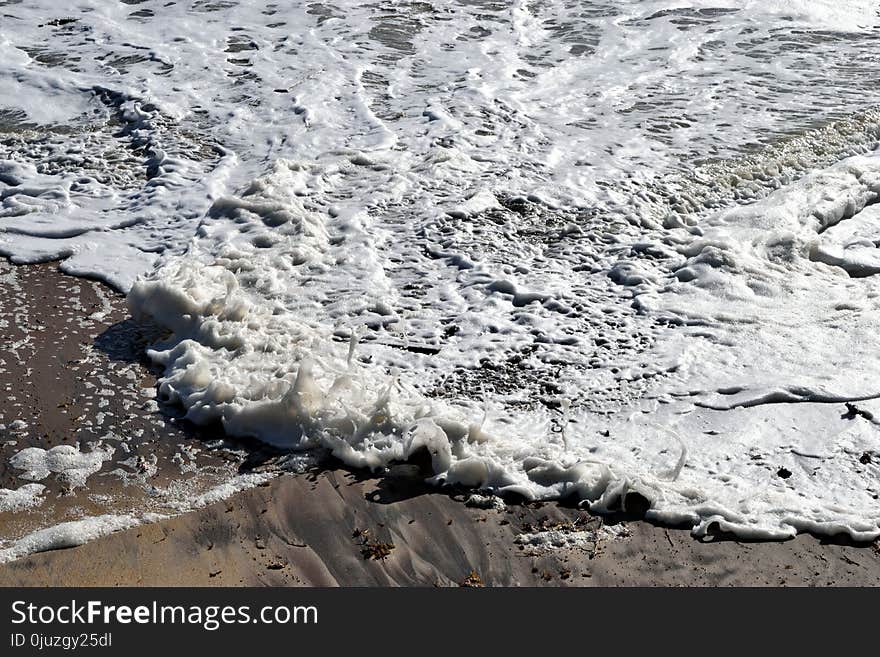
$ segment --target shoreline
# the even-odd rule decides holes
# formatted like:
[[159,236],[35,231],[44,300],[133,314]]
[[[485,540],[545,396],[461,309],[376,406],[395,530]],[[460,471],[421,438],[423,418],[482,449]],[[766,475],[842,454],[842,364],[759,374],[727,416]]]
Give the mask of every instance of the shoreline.
[[[376,478],[343,470],[325,469],[304,474],[286,474],[197,510],[95,539],[81,546],[37,553],[0,565],[0,586],[150,585],[201,586],[224,585],[394,585],[449,586],[462,584],[494,586],[713,585],[880,585],[880,548],[877,543],[857,545],[804,535],[782,543],[737,541],[719,536],[700,542],[688,530],[665,528],[642,521],[603,518],[557,503],[530,503],[499,508],[490,501],[477,499],[478,507],[465,505],[466,495],[453,495],[408,479]],[[3,449],[16,450],[28,445],[46,447],[99,437],[95,421],[99,413],[115,418],[113,428],[144,432],[132,446],[135,459],[158,453],[172,461],[182,444],[192,448],[224,437],[192,430],[163,412],[143,394],[156,380],[134,349],[147,339],[126,323],[125,299],[102,284],[61,274],[55,264],[13,266],[2,262],[1,275],[15,274],[18,284],[0,291],[1,313],[18,316],[20,337],[8,330],[0,354],[5,360],[31,363],[26,373],[3,366],[0,381],[7,393],[0,405],[3,423],[25,415],[35,430],[17,432]],[[73,511],[94,513],[93,493],[122,494],[118,480],[103,476],[109,465],[89,476],[88,489],[67,490],[61,476],[42,481],[55,506],[34,508],[32,520],[45,520],[50,511],[60,523]],[[270,458],[255,445],[238,463],[226,457],[229,468],[257,468]],[[178,472],[161,466],[140,474],[147,480],[173,484]],[[7,488],[21,485],[7,462],[9,450],[0,463],[0,483]],[[4,536],[20,529],[27,517],[0,513]],[[192,464],[222,462],[225,452],[208,450],[193,457]],[[118,387],[99,412],[100,392],[91,381]],[[135,509],[143,502],[135,495],[126,502]],[[99,355],[83,356],[83,349],[94,351],[97,343]],[[131,332],[118,343],[108,338]]]
[[[719,538],[703,542],[693,538],[688,530],[663,528],[643,521],[607,522],[578,510],[553,503],[538,503],[483,510],[423,486],[360,477],[349,472],[334,470],[298,475],[285,475],[194,512],[112,534],[77,547],[34,554],[0,566],[0,586],[631,586],[880,586],[880,550],[875,546],[838,545],[805,534],[788,541],[747,543]],[[568,546],[531,548],[517,539],[548,531],[575,538]]]

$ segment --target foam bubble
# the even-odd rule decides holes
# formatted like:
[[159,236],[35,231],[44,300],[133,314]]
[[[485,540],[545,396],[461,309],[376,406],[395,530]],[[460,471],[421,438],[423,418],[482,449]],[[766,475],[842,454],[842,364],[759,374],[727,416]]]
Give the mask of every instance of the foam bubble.
[[19,511],[39,506],[43,501],[42,496],[45,486],[34,483],[29,484],[25,484],[14,490],[6,489],[0,489],[0,512],[12,512]]
[[53,474],[69,489],[85,486],[88,477],[100,470],[104,462],[112,458],[114,448],[110,446],[99,446],[88,452],[83,452],[73,445],[60,445],[47,450],[36,447],[25,448],[13,455],[9,460],[9,465],[18,470],[24,471],[19,474],[19,478],[35,481],[41,481]]

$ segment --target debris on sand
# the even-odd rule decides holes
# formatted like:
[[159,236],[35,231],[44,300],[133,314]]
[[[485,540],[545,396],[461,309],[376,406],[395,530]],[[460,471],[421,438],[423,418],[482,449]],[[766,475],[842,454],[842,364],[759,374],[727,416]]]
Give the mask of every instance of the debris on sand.
[[[624,523],[613,525],[607,525],[600,519],[582,518],[571,522],[550,522],[543,520],[536,525],[526,523],[523,527],[523,533],[518,534],[514,541],[526,555],[538,555],[555,549],[578,549],[587,551],[591,560],[598,554],[602,540],[630,537],[630,531]],[[595,519],[595,524],[590,527],[589,522]]]
[[504,510],[506,507],[504,500],[494,495],[489,495],[471,494],[465,503],[467,507],[477,508],[487,510]]
[[460,587],[469,588],[482,588],[485,586],[480,576],[475,570],[471,570],[467,576],[459,585]]
[[353,534],[354,538],[360,539],[361,554],[365,560],[385,560],[396,547],[392,542],[384,542],[376,541],[371,539],[369,530],[360,530],[356,529]]

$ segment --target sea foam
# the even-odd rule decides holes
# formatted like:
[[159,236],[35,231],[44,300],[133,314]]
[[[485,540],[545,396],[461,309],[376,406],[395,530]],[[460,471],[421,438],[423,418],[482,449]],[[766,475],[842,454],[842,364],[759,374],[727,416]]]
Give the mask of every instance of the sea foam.
[[88,3],[64,21],[48,21],[50,2],[13,6],[17,29],[0,28],[0,77],[14,92],[0,101],[0,251],[19,263],[62,258],[62,270],[103,279],[128,294],[133,314],[154,319],[170,333],[148,353],[161,368],[160,400],[181,405],[189,419],[285,448],[332,454],[351,466],[383,473],[407,461],[430,462],[429,481],[533,500],[574,496],[595,511],[638,510],[659,521],[690,523],[699,535],[716,527],[745,537],[784,538],[803,530],[874,539],[878,529],[876,359],[869,348],[877,304],[877,144],[880,116],[867,89],[875,77],[877,10],[870,2],[554,2],[492,5],[378,3],[337,8],[317,3],[277,6],[245,1],[171,6]]

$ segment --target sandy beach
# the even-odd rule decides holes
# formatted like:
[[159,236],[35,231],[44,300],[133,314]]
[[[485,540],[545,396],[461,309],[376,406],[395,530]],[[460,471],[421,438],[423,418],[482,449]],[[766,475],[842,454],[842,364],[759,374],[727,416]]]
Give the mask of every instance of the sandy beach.
[[[426,487],[410,474],[380,478],[329,466],[299,474],[286,474],[192,512],[112,534],[77,547],[33,554],[0,566],[0,586],[230,586],[410,586],[709,586],[718,585],[861,586],[880,584],[879,546],[803,535],[787,542],[743,542],[719,535],[696,541],[688,530],[656,526],[633,517],[600,518],[573,507],[555,503],[501,504],[459,492]],[[0,311],[10,322],[0,352],[3,361],[1,411],[4,424],[26,417],[26,429],[3,431],[5,450],[34,444],[44,448],[86,438],[110,427],[96,427],[97,413],[114,414],[113,430],[141,435],[133,444],[141,457],[160,453],[159,467],[141,473],[159,483],[183,475],[163,465],[184,444],[198,445],[223,438],[214,429],[196,431],[149,401],[155,378],[137,352],[155,335],[127,319],[124,298],[101,284],[63,275],[52,265],[13,267],[3,264],[7,285],[0,287]],[[49,503],[26,514],[0,514],[3,535],[25,532],[29,523],[46,522],[48,513],[61,520],[102,510],[94,495],[108,491],[132,506],[144,503],[142,486],[123,485],[118,477],[100,477],[113,464],[107,463],[89,482],[89,494],[47,479]],[[200,457],[210,464],[226,460],[240,472],[267,470],[278,456],[256,446],[238,445],[237,451],[207,450]],[[113,387],[114,395],[100,408],[92,381]],[[13,488],[23,483],[1,458],[3,486]],[[66,321],[72,317],[89,317],[82,323]]]
[[876,585],[880,576],[880,109],[874,89],[880,12],[868,0],[742,2],[723,7],[652,0],[527,2],[349,3],[343,9],[310,2],[80,2],[63,10],[48,0],[6,3],[0,35],[0,255],[0,585],[337,585],[341,586]]
[[870,586],[880,584],[880,555],[875,547],[832,544],[807,535],[784,543],[745,543],[717,538],[704,542],[693,539],[687,530],[668,529],[637,521],[622,521],[610,526],[616,533],[599,531],[597,540],[578,545],[531,552],[516,539],[541,527],[560,527],[562,532],[598,527],[600,520],[555,504],[512,506],[502,511],[469,508],[462,499],[402,486],[391,491],[388,482],[361,480],[349,473],[335,471],[308,476],[286,476],[193,513],[114,534],[79,547],[29,556],[0,567],[0,584],[7,586],[453,586],[465,585],[506,586]]

